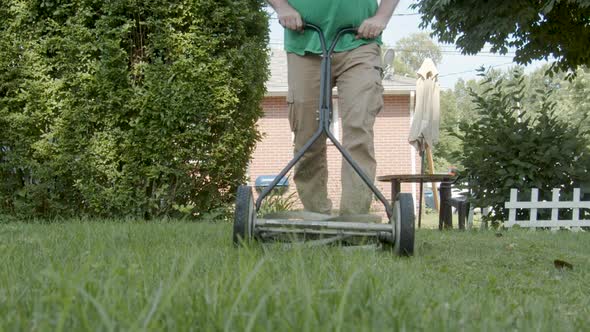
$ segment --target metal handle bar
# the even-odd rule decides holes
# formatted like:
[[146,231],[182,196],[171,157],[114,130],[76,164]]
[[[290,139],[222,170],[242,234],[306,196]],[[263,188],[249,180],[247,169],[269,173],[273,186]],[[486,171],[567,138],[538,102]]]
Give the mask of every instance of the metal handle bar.
[[356,34],[358,30],[353,27],[348,27],[340,29],[337,33],[334,39],[331,44],[329,49],[326,48],[325,36],[322,30],[316,25],[309,23],[304,23],[304,29],[314,30],[318,33],[320,40],[322,51],[323,56],[327,56],[331,55],[334,49],[342,34],[347,33],[352,33]]

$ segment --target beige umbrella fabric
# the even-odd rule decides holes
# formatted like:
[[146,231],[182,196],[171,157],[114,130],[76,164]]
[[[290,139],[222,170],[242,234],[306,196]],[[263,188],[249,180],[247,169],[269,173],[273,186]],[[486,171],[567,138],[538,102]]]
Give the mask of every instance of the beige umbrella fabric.
[[[423,174],[425,152],[427,151],[431,174],[433,170],[433,166],[431,148],[438,142],[439,136],[440,114],[440,90],[438,82],[438,72],[434,63],[431,59],[427,58],[417,72],[418,76],[416,84],[416,105],[408,139],[410,144],[418,150],[422,158],[422,164],[421,169]],[[423,182],[420,180],[420,190],[419,209],[418,228],[422,227],[421,226],[423,187]],[[435,207],[438,210],[438,199],[436,189],[433,192]],[[436,184],[432,183],[434,189]]]
[[438,72],[434,63],[431,59],[427,58],[423,63],[417,73],[418,77],[416,85],[416,105],[409,136],[409,143],[415,147],[421,154],[425,151],[427,147],[431,147],[437,143],[439,138],[440,112],[440,88],[438,82]]

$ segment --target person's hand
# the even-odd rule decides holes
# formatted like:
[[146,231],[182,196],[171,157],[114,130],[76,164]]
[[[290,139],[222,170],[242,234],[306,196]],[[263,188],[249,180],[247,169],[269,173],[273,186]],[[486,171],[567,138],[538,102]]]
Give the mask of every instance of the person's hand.
[[285,5],[277,8],[276,9],[280,24],[285,28],[292,30],[299,31],[303,31],[303,21],[300,14],[292,7],[286,3]]
[[356,38],[373,39],[379,36],[385,28],[387,24],[387,20],[382,18],[378,16],[374,16],[367,19],[365,19],[357,30]]

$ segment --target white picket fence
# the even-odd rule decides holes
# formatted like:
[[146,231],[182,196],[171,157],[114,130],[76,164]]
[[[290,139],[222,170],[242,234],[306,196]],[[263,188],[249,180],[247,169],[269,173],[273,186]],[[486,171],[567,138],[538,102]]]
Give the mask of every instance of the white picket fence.
[[[548,227],[552,228],[567,227],[573,227],[590,226],[590,219],[580,219],[580,209],[585,208],[590,209],[590,201],[581,201],[581,190],[578,188],[574,188],[573,201],[559,201],[560,189],[552,189],[552,201],[538,201],[539,189],[532,189],[530,201],[518,201],[518,189],[511,189],[510,201],[505,203],[505,208],[509,209],[509,219],[504,225],[508,228],[518,224],[521,227]],[[537,220],[537,209],[551,209],[551,220]],[[530,220],[516,220],[516,213],[518,209],[530,209]],[[572,209],[572,220],[559,220],[558,215],[559,209]]]

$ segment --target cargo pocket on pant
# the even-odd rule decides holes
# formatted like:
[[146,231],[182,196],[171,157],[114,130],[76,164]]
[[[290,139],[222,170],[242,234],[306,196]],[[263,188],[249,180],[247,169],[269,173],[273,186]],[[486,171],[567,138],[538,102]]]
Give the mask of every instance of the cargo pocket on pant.
[[[372,111],[374,116],[376,116],[380,113],[384,106],[384,101],[383,97],[384,89],[382,82],[384,75],[383,65],[382,60],[380,56],[376,56],[375,61],[373,65],[375,71],[374,76],[375,74],[375,83],[373,100],[375,100],[374,108]],[[381,53],[380,49],[381,49],[379,45],[375,45],[376,50],[377,54]]]
[[375,102],[371,105],[370,113],[375,117],[380,113],[384,106],[384,98],[383,94],[384,92],[384,88],[380,79],[379,79],[374,82],[373,95],[371,99]]
[[288,118],[289,122],[291,131],[294,133],[297,129],[297,122],[296,109],[294,103],[294,93],[291,91],[289,91],[286,99],[288,107],[288,113],[289,111]]
[[369,92],[372,94],[369,99],[369,112],[374,118],[380,113],[384,106],[384,102],[383,98],[384,88],[382,84],[383,74],[383,69],[381,57],[379,56],[380,52],[380,48],[377,44],[373,45],[375,53],[373,58],[371,60],[372,70],[369,71],[370,75],[368,79],[372,81],[372,90]]

